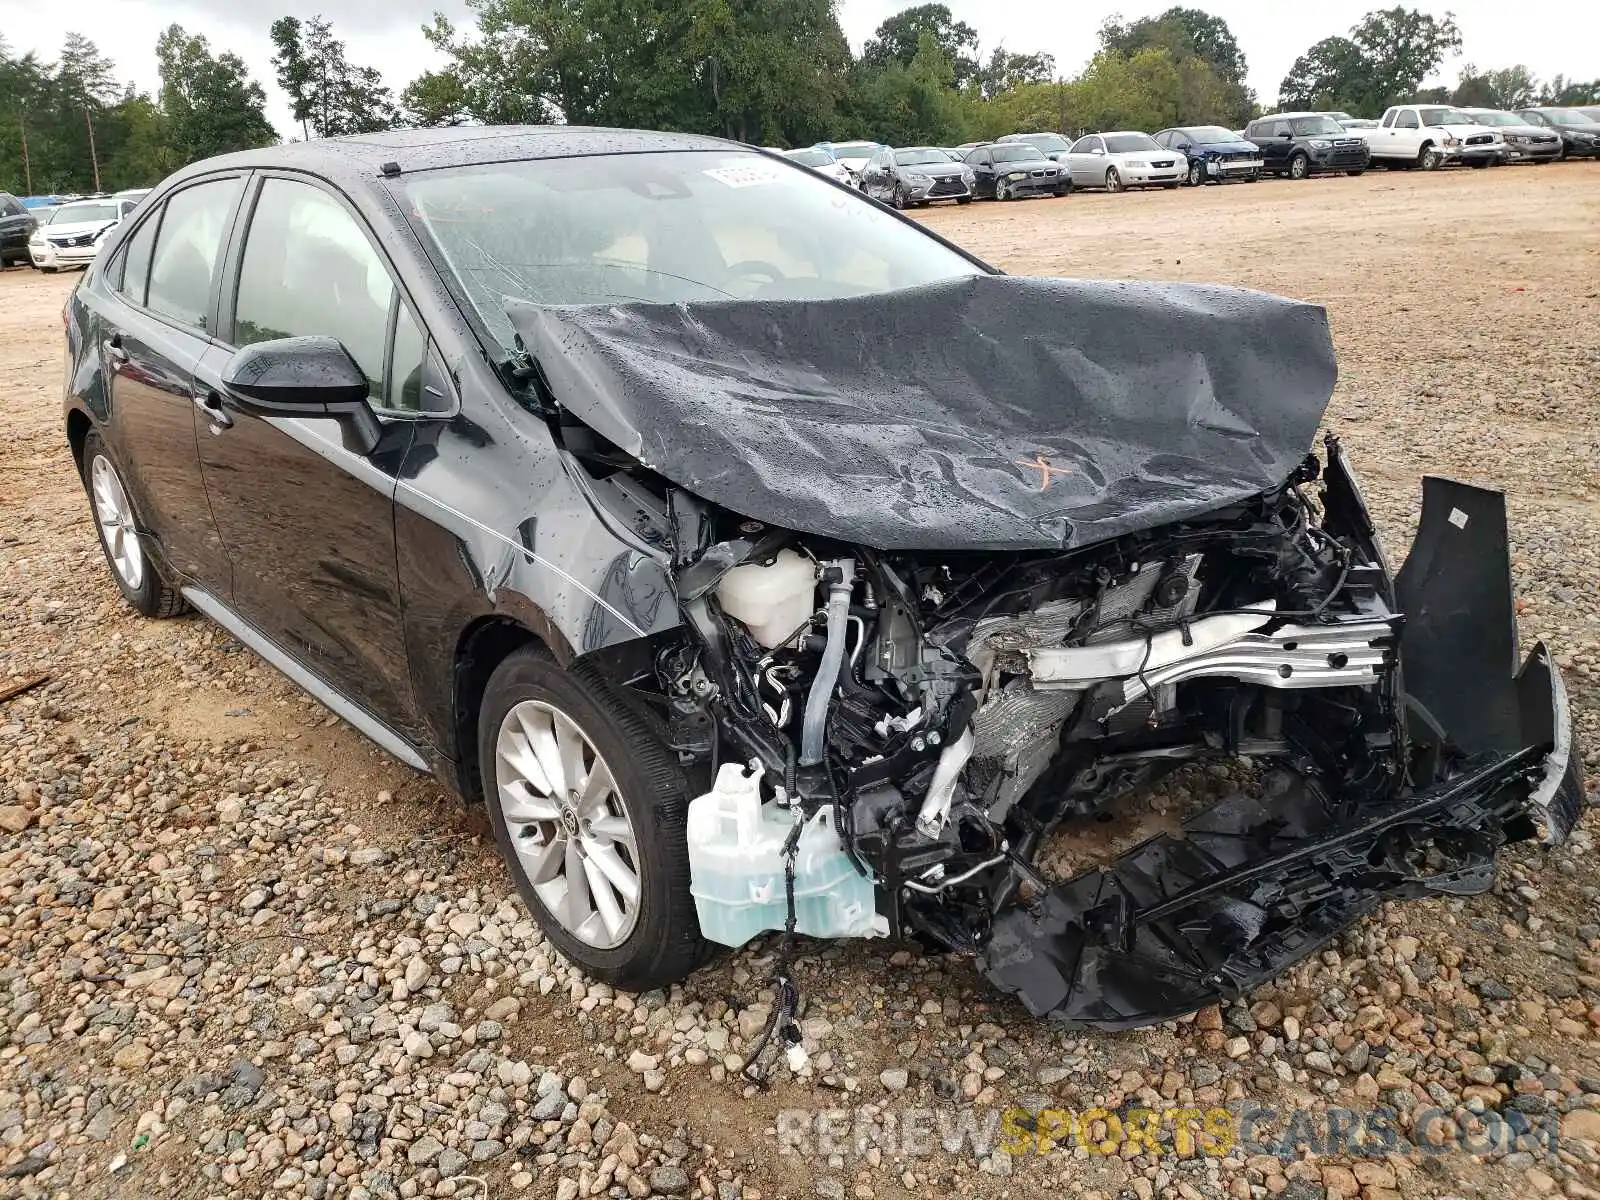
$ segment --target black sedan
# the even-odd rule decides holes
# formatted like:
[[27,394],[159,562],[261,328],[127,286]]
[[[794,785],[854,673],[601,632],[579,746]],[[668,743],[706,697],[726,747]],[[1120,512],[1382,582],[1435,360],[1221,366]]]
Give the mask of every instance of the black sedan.
[[867,195],[896,207],[925,206],[933,201],[953,200],[960,204],[971,203],[974,172],[963,164],[952,161],[944,150],[936,147],[884,148],[868,160],[860,175],[860,187]]
[[29,264],[28,242],[38,226],[36,217],[26,209],[16,197],[0,191],[0,269],[13,264]]
[[1070,177],[1062,167],[1032,145],[1021,142],[997,142],[978,146],[968,152],[964,163],[974,172],[973,195],[1001,200],[1018,199],[1040,195],[1065,196],[1072,188]]
[[[1559,673],[1541,643],[1519,671],[1503,496],[1430,478],[1412,562],[1392,577],[1337,441],[1307,462],[1337,375],[1322,309],[1234,288],[1004,276],[889,208],[785,158],[719,139],[627,130],[492,128],[414,130],[275,146],[194,163],[162,183],[112,234],[67,301],[64,430],[116,588],[148,618],[198,609],[395,757],[483,805],[512,879],[553,945],[594,977],[634,989],[660,987],[768,929],[819,937],[917,937],[965,954],[1036,1013],[1116,1027],[1165,1019],[1269,978],[1390,898],[1489,889],[1504,841],[1571,831],[1584,793]],[[1032,866],[1049,836],[1176,763],[1249,751],[1271,796],[1233,794],[1099,874],[1053,884]],[[1008,147],[999,167],[1051,184],[1032,147]],[[786,951],[776,957],[780,995],[795,1000]],[[797,1038],[784,1003],[771,1046]]]

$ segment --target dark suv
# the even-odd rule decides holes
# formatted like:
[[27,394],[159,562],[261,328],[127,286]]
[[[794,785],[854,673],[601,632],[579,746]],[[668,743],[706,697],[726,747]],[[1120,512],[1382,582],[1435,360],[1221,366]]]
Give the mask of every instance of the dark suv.
[[1332,117],[1323,113],[1281,113],[1251,121],[1243,136],[1260,147],[1264,171],[1299,180],[1316,173],[1341,172],[1359,176],[1370,166],[1371,156],[1366,140],[1349,132]]
[[0,268],[16,264],[29,264],[28,241],[38,226],[34,218],[15,196],[5,192],[0,192]]

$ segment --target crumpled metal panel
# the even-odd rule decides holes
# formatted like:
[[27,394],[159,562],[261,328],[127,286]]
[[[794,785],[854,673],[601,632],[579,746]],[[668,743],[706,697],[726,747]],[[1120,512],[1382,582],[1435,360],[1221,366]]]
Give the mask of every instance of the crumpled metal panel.
[[1307,454],[1335,383],[1337,369],[1323,309],[1256,292],[1213,286],[979,276],[838,300],[554,306],[509,302],[507,314],[561,407],[667,479],[727,509],[781,526],[880,549],[1014,550],[1072,548],[1213,511],[1280,485]]

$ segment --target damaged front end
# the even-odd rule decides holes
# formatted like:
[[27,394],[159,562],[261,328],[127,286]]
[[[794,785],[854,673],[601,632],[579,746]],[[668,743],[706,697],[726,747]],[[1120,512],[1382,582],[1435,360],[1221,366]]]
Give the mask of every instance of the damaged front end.
[[[1549,651],[1538,645],[1519,666],[1503,496],[1439,478],[1426,480],[1420,530],[1405,565],[1394,575],[1336,439],[1308,458],[1337,376],[1325,313],[1310,305],[1226,288],[982,276],[840,301],[509,308],[563,442],[600,502],[671,574],[683,625],[654,639],[648,674],[676,752],[713,780],[688,814],[691,883],[704,936],[735,946],[771,928],[822,936],[910,936],[974,958],[989,979],[1037,1014],[1114,1028],[1157,1021],[1241,992],[1307,954],[1386,898],[1487,889],[1501,845],[1537,834],[1554,846],[1570,833],[1584,799],[1565,696]],[[1050,878],[1047,852],[1180,766],[1247,762],[1260,787],[1218,801],[1098,868]]]
[[[1479,892],[1491,887],[1500,846],[1537,834],[1554,846],[1573,829],[1584,797],[1564,690],[1547,648],[1537,645],[1518,669],[1503,500],[1498,493],[1429,478],[1420,531],[1405,566],[1393,577],[1337,441],[1328,439],[1325,466],[1312,457],[1282,488],[1192,519],[1069,552],[944,553],[883,551],[780,530],[728,515],[679,489],[668,492],[676,583],[686,628],[656,658],[674,745],[684,760],[718,767],[715,787],[690,808],[692,884],[705,936],[736,946],[762,930],[788,928],[818,936],[914,936],[974,958],[987,977],[1037,1015],[1113,1028],[1152,1023],[1246,991],[1317,948],[1384,899]],[[1262,786],[1221,800],[1100,868],[1060,882],[1040,874],[1038,853],[1066,822],[1096,816],[1185,762],[1245,758],[1256,767]]]

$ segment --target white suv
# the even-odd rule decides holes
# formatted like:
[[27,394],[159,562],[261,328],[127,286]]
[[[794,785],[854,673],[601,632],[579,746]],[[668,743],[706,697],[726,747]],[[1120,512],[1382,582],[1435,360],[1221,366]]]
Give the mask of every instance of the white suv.
[[1501,133],[1478,123],[1459,108],[1441,105],[1404,105],[1391,107],[1385,112],[1377,128],[1364,131],[1373,161],[1390,167],[1416,165],[1428,171],[1453,162],[1464,162],[1476,167],[1486,167],[1506,160],[1507,148]]

